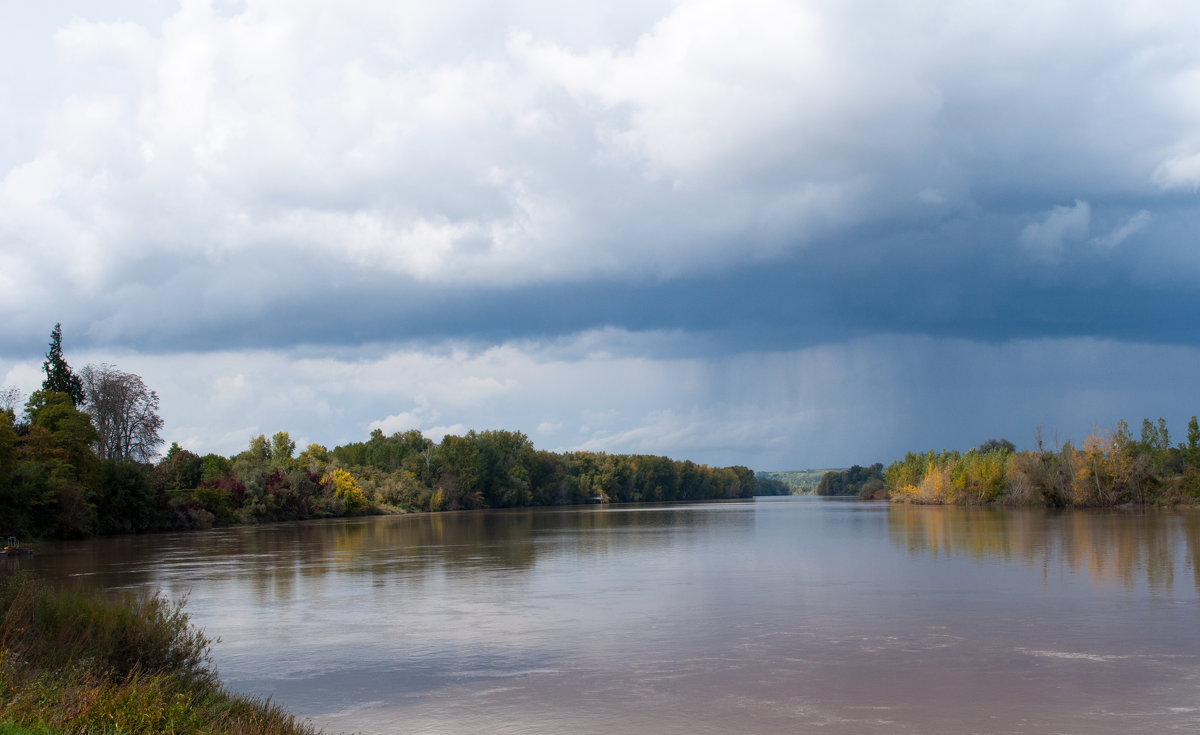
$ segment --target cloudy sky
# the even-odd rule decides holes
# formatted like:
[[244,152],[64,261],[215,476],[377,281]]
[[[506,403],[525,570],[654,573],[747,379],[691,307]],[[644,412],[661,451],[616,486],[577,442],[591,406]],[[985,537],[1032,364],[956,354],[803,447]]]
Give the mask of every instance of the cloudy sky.
[[967,448],[996,435],[1028,447],[1039,425],[1048,439],[1082,439],[1093,427],[1163,415],[1177,434],[1200,407],[1200,4],[1173,0],[1005,3],[834,1],[440,2],[253,0],[0,3],[0,385],[36,390],[51,328],[61,321],[70,364],[107,362],[140,375],[161,395],[166,439],[197,451],[238,452],[252,435],[287,430],[303,444],[360,441],[374,428],[442,433],[491,428],[521,429],[541,448],[641,452],[770,470],[888,461],[908,449]]

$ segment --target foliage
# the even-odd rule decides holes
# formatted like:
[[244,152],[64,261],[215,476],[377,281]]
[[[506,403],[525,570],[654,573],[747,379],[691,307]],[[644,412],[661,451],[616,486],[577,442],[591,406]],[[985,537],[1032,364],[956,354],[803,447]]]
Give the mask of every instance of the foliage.
[[342,503],[348,513],[354,513],[362,509],[366,504],[366,498],[358,484],[350,473],[338,468],[325,478],[326,482],[332,483],[334,490],[334,497]]
[[1200,498],[1200,432],[1194,416],[1188,425],[1188,443],[1172,446],[1165,420],[1143,420],[1139,439],[1135,439],[1123,420],[1112,431],[1093,431],[1077,448],[1067,441],[1058,452],[1043,450],[1019,452],[1006,440],[991,440],[964,454],[954,452],[907,454],[884,470],[884,481],[892,498],[901,502],[1045,505],[1051,507],[1193,502]]
[[172,526],[169,502],[165,494],[155,488],[150,467],[137,463],[116,461],[107,459],[100,462],[94,485],[92,500],[96,509],[98,532],[103,534],[120,533],[138,533],[153,530],[167,530]]
[[281,467],[287,468],[292,464],[293,456],[296,445],[294,441],[292,441],[288,432],[282,431],[274,434],[271,440],[270,451],[270,457],[273,463]]
[[50,391],[36,391],[25,404],[29,424],[22,435],[10,434],[0,427],[0,444],[11,444],[11,452],[0,448],[0,465],[8,470],[0,481],[0,530],[9,533],[31,533],[42,535],[80,536],[93,532],[93,515],[86,497],[97,463],[90,446],[96,435],[88,416],[75,408],[68,394]]
[[772,496],[780,496],[793,494],[793,487],[782,480],[769,476],[765,473],[756,473],[757,495]]
[[80,377],[73,372],[63,356],[61,343],[62,337],[61,324],[57,322],[52,331],[50,345],[43,367],[46,376],[42,385],[42,391],[63,393],[67,395],[75,406],[80,405],[84,399],[83,385]]
[[12,732],[312,733],[311,727],[298,725],[294,718],[271,704],[233,694],[221,686],[211,662],[209,637],[189,624],[182,602],[171,602],[157,594],[130,594],[114,599],[76,590],[57,590],[23,577],[14,577],[0,587],[0,720]]
[[[769,481],[763,486],[779,490],[783,492],[774,492],[766,491],[761,488],[759,494],[767,495],[784,494],[808,494],[815,493],[821,477],[831,469],[810,469],[806,470],[763,472],[759,472],[756,476],[761,486],[765,481]],[[772,482],[780,482],[786,489],[773,485]]]
[[[251,437],[247,449],[230,458],[210,453],[201,457],[173,442],[157,465],[148,464],[161,442],[157,395],[139,377],[103,363],[83,370],[81,411],[66,393],[41,389],[28,398],[25,409],[26,424],[17,424],[14,411],[0,411],[0,531],[20,535],[72,537],[100,533],[131,533],[386,512],[429,511],[609,502],[645,502],[742,498],[762,492],[787,493],[784,484],[759,479],[746,467],[715,468],[658,456],[580,452],[556,453],[537,450],[523,432],[503,430],[470,431],[464,436],[447,435],[437,444],[414,429],[386,436],[377,429],[366,440],[329,449],[312,443],[296,456],[296,444],[286,431]],[[70,371],[61,357],[61,330],[56,326],[47,363],[47,377]]]
[[330,459],[328,450],[320,444],[313,443],[308,445],[296,458],[296,465],[301,468],[317,474],[322,474]]
[[830,496],[855,496],[870,497],[874,496],[875,492],[883,489],[883,466],[880,462],[865,468],[859,465],[854,465],[850,468],[839,472],[831,470],[824,473],[816,489],[817,495]]
[[177,443],[172,443],[165,456],[156,468],[156,473],[161,486],[168,489],[189,489],[197,487],[202,481],[204,467],[203,458],[188,450],[180,448]]
[[201,459],[200,483],[214,483],[231,473],[232,469],[232,463],[229,459],[213,453],[205,454]]

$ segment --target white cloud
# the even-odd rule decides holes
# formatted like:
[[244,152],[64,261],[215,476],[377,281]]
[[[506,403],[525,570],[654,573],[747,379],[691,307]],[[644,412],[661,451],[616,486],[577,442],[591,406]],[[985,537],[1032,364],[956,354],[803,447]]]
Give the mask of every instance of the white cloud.
[[[0,248],[7,309],[22,304],[43,316],[62,289],[92,299],[88,311],[114,309],[104,300],[114,288],[136,282],[182,317],[191,312],[148,262],[165,258],[217,292],[245,262],[292,263],[311,289],[330,268],[410,277],[441,286],[529,284],[596,277],[675,277],[792,251],[819,237],[887,217],[943,217],[946,211],[979,206],[973,191],[1015,175],[1013,161],[1091,173],[1086,186],[1128,187],[1140,162],[1166,142],[1187,140],[1200,113],[1179,101],[1192,81],[1191,8],[1165,15],[1129,12],[1120,4],[1089,5],[1087,28],[1073,14],[1040,7],[908,6],[899,11],[853,4],[761,2],[744,8],[710,0],[670,3],[618,3],[569,11],[499,2],[485,14],[472,4],[314,3],[183,4],[161,23],[115,18],[85,4],[51,36],[54,61],[29,72],[48,75],[27,100],[46,123],[36,138],[23,141],[24,159],[0,171]],[[1160,186],[1194,188],[1200,179],[1195,155],[1164,161],[1153,176]],[[1052,255],[1073,232],[1050,221],[1033,225],[1024,239]],[[66,289],[46,287],[66,262]],[[267,293],[264,306],[287,300],[283,293]],[[910,212],[913,198],[938,206]],[[1164,62],[1159,48],[1175,49],[1175,63]]]
[[[160,394],[167,442],[178,441],[194,451],[230,454],[243,450],[251,436],[284,431],[328,446],[366,439],[374,427],[389,433],[416,428],[435,440],[472,429],[509,429],[527,432],[538,448],[660,454],[714,465],[743,464],[759,469],[790,469],[887,461],[909,450],[968,448],[992,437],[1004,437],[1026,447],[1040,424],[1048,436],[1079,441],[1093,427],[1163,415],[1178,432],[1200,401],[1200,387],[1190,380],[1200,349],[1079,339],[1024,341],[995,345],[920,337],[880,337],[800,350],[719,356],[661,357],[625,353],[619,343],[652,336],[610,333],[613,347],[608,358],[587,357],[572,340],[594,349],[604,338],[595,332],[551,345],[516,342],[478,351],[458,345],[380,348],[374,355],[275,351],[243,351],[171,356],[99,353],[68,355],[76,367],[103,360],[140,375]],[[40,362],[0,363],[4,383],[28,393],[41,383]]]
[[1020,242],[1037,258],[1052,261],[1062,258],[1065,244],[1081,240],[1087,236],[1091,220],[1091,208],[1087,201],[1076,200],[1073,206],[1069,207],[1059,205],[1043,214],[1040,219],[1025,226],[1020,235]]
[[1195,192],[1200,186],[1200,153],[1189,155],[1183,155],[1168,159],[1157,166],[1153,174],[1152,181],[1164,189],[1187,189]]
[[1113,248],[1121,244],[1131,236],[1145,228],[1153,219],[1153,215],[1147,210],[1143,209],[1134,214],[1118,227],[1103,237],[1093,238],[1091,242],[1103,248]]

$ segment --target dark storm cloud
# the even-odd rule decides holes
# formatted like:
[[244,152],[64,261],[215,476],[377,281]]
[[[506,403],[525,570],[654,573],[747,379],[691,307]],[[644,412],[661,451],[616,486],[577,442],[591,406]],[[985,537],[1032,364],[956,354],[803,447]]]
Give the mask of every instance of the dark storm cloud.
[[[1200,10],[1167,3],[958,3],[760,2],[744,7],[701,0],[663,4],[398,3],[360,1],[342,4],[247,2],[21,8],[6,27],[0,105],[7,111],[0,172],[0,379],[30,387],[51,325],[63,322],[69,346],[100,358],[129,354],[215,365],[223,381],[176,391],[182,403],[238,385],[280,386],[300,405],[321,404],[311,385],[336,391],[357,360],[385,367],[408,354],[411,380],[459,369],[464,393],[490,385],[477,414],[444,394],[394,394],[391,404],[362,397],[383,390],[374,372],[344,415],[330,402],[319,415],[348,436],[373,424],[453,427],[500,405],[546,431],[561,445],[631,446],[656,433],[697,449],[721,444],[686,427],[688,417],[763,443],[755,424],[807,437],[809,429],[775,416],[765,395],[748,407],[705,408],[705,391],[656,377],[689,360],[754,372],[758,355],[792,355],[837,384],[822,354],[847,371],[859,359],[903,364],[911,345],[972,344],[954,359],[962,366],[1016,341],[1070,357],[1074,344],[1135,344],[1181,365],[1197,339],[1200,203]],[[603,424],[605,396],[565,417],[497,398],[548,364],[573,366],[575,378],[550,370],[568,397],[581,390],[593,354],[649,381],[663,400]],[[199,442],[224,442],[259,419],[180,419]],[[236,368],[237,355],[301,373],[287,378]],[[844,390],[847,415],[864,416],[855,398],[875,374]],[[492,350],[504,354],[509,384],[489,376]],[[878,406],[894,427],[913,405]],[[310,362],[324,366],[311,384],[302,372]],[[720,404],[721,386],[696,378]],[[257,408],[282,417],[283,400]],[[933,375],[926,364],[903,379]]]
[[[1142,210],[1118,212],[1103,226],[1068,231],[1069,238],[1038,258],[1025,257],[1020,218],[1008,221],[998,235],[993,218],[973,223],[948,223],[937,231],[884,232],[884,227],[864,228],[841,239],[812,243],[799,254],[783,259],[670,278],[614,278],[507,286],[433,284],[354,268],[321,268],[318,263],[246,261],[234,264],[232,273],[218,280],[201,262],[185,269],[168,256],[140,263],[148,282],[125,284],[107,296],[106,319],[89,319],[87,312],[67,313],[66,321],[91,326],[75,335],[83,347],[98,347],[112,340],[146,351],[283,347],[300,344],[347,346],[367,342],[431,342],[447,338],[482,342],[543,339],[611,326],[628,331],[683,331],[705,336],[704,349],[723,351],[754,349],[783,350],[878,334],[919,334],[990,341],[1081,336],[1169,344],[1193,344],[1200,340],[1200,323],[1193,317],[1200,302],[1190,250],[1174,251],[1170,243],[1187,232],[1195,216],[1187,209],[1151,217]],[[178,309],[177,299],[187,299],[194,307],[184,320],[162,317]],[[29,344],[40,350],[45,325],[34,323]],[[311,272],[322,272],[321,284],[306,282]],[[1080,206],[1058,208],[1070,215]],[[1040,240],[1027,247],[1048,248]]]

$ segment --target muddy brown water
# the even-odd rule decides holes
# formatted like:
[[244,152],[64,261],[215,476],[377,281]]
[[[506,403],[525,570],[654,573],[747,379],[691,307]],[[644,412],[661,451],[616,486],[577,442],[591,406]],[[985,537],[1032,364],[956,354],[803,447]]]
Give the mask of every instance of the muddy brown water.
[[329,732],[396,733],[664,733],[1059,733],[1200,732],[1200,512],[1066,512],[891,506],[881,503],[795,498],[707,504],[522,510],[355,519],[44,544],[33,559],[4,559],[4,569],[28,568],[41,575],[101,588],[158,588],[171,597],[186,595],[192,620],[221,641],[213,648],[222,680],[237,691],[270,697]]

